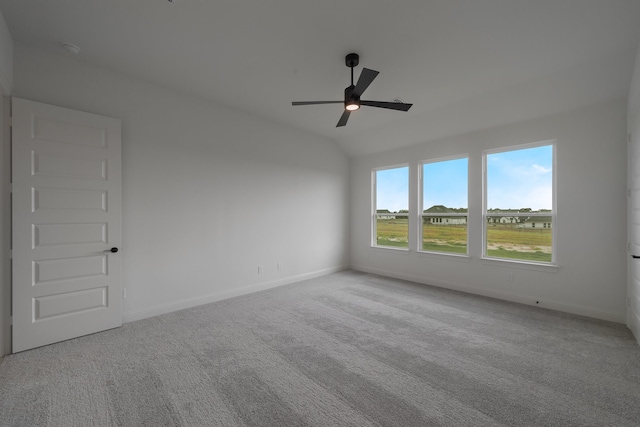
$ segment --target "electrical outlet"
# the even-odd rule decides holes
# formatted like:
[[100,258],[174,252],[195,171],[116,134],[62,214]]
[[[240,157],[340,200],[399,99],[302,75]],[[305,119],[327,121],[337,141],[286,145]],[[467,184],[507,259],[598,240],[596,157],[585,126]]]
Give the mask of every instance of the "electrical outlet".
[[283,263],[279,262],[277,264],[277,269],[278,271],[282,270],[282,264]]
[[258,274],[263,274],[263,266],[258,266]]

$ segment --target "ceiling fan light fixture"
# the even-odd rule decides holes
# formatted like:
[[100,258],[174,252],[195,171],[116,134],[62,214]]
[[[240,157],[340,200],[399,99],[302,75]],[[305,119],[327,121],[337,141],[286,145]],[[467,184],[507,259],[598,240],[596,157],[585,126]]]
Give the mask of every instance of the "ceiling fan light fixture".
[[345,109],[349,111],[355,111],[359,109],[360,107],[359,103],[357,101],[353,100],[346,102],[345,105]]
[[353,84],[346,88],[344,93],[345,95],[344,100],[345,110],[350,111],[355,111],[359,109],[361,104],[360,101],[360,96],[354,92],[355,88]]

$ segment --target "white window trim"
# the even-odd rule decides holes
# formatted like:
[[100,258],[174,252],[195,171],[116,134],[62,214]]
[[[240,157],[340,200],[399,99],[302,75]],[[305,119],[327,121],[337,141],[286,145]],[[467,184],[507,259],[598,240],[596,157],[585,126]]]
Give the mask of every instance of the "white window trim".
[[[549,140],[522,144],[506,147],[502,147],[483,151],[482,156],[482,180],[482,252],[481,259],[488,261],[509,264],[536,267],[549,267],[549,271],[554,271],[558,268],[557,251],[557,161],[557,140]],[[552,212],[539,212],[523,214],[515,214],[509,216],[544,216],[552,218],[552,258],[551,263],[493,257],[487,256],[487,237],[488,217],[505,216],[500,214],[491,214],[487,212],[487,156],[492,154],[533,148],[552,145]]]
[[[377,244],[376,233],[377,216],[384,216],[389,214],[377,214],[377,172],[386,170],[402,168],[406,167],[408,170],[408,186],[407,190],[408,198],[407,202],[408,206],[408,210],[410,210],[410,195],[411,167],[409,163],[402,163],[395,165],[380,167],[372,169],[371,176],[371,181],[372,185],[371,190],[371,203],[370,244],[371,248],[390,250],[408,252],[410,248],[410,243],[409,241],[406,248],[402,247],[386,246]],[[409,228],[410,214],[408,213],[394,213],[393,215],[407,218],[408,226]],[[408,241],[409,239],[409,230],[408,232]]]
[[[470,156],[466,153],[461,154],[424,160],[419,163],[418,172],[418,178],[419,182],[418,189],[418,225],[417,252],[425,254],[430,254],[448,257],[469,258],[469,199],[470,177],[469,170]],[[467,159],[467,213],[460,213],[440,214],[434,213],[428,214],[424,214],[424,175],[424,164],[436,163],[460,159]],[[432,217],[445,217],[458,216],[467,218],[467,247],[465,253],[454,253],[439,251],[427,251],[422,249],[422,229],[423,219],[425,216]]]

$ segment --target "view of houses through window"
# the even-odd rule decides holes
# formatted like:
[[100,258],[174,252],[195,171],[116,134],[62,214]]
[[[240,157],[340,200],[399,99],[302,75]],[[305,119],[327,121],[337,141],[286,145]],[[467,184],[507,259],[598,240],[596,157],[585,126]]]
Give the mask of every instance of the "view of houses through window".
[[485,257],[501,258],[550,263],[554,261],[553,250],[553,226],[555,216],[553,190],[553,145],[542,145],[528,148],[497,152],[490,152],[485,154],[485,231]]
[[371,243],[375,246],[382,246],[400,248],[408,248],[409,222],[408,214],[409,196],[409,166],[401,166],[374,171],[373,180],[375,199],[374,203],[375,209],[373,216],[373,235],[376,239]]
[[[554,143],[545,142],[514,149],[489,151],[484,153],[483,206],[483,257],[538,263],[555,263],[554,244],[555,207],[554,184]],[[423,161],[420,165],[421,188],[419,206],[420,231],[418,250],[424,252],[433,252],[453,254],[468,254],[468,223],[469,219],[468,194],[468,157],[450,158],[451,159]],[[374,185],[373,246],[401,248],[409,249],[409,166],[375,169],[372,177]]]
[[425,251],[450,253],[467,254],[467,250],[468,176],[468,158],[459,158],[450,160],[423,162],[422,167],[422,207],[421,250]]

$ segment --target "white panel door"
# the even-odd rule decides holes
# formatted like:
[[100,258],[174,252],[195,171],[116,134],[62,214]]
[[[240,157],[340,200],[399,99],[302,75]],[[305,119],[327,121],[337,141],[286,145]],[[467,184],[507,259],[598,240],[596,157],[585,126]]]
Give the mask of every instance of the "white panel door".
[[19,99],[12,98],[12,234],[13,266],[12,273],[13,335],[13,353],[116,327],[121,326],[121,254],[119,250],[121,241],[121,129],[120,120]]

